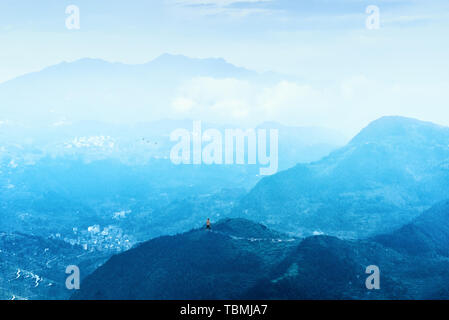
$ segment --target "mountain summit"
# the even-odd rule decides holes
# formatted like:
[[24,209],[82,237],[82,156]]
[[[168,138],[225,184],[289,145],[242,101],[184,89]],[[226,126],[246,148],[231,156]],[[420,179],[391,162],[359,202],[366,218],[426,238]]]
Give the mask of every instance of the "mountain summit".
[[413,143],[426,143],[433,142],[437,143],[447,141],[449,134],[449,128],[435,124],[430,122],[426,122],[411,118],[396,116],[384,116],[372,122],[351,140],[350,144],[373,143],[379,143],[380,140],[384,143],[390,143],[401,142],[406,144]]

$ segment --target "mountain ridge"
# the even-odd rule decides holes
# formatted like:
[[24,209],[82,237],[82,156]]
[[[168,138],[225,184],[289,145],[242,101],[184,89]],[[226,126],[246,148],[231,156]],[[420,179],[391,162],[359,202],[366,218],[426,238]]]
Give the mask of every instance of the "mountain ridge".
[[[292,238],[271,230],[260,224],[244,219],[227,219],[212,224],[212,232],[202,228],[169,237],[165,236],[145,242],[126,252],[115,256],[85,279],[81,286],[81,290],[74,293],[71,299],[207,299],[425,299],[449,297],[449,291],[443,288],[449,277],[449,262],[442,256],[410,255],[373,239],[361,240],[345,240],[325,235],[310,236],[303,239]],[[366,290],[365,280],[368,276],[365,271],[369,265],[379,266],[381,273],[381,290]],[[228,230],[238,231],[238,237],[232,237]],[[388,236],[396,237],[394,232]],[[257,239],[253,236],[267,237]],[[445,234],[449,237],[449,228]]]
[[[126,252],[114,256],[107,262],[88,277],[82,285],[82,289],[74,294],[71,298],[76,299],[94,298],[99,299],[119,299],[124,294],[133,299],[191,299],[195,300],[208,299],[225,299],[231,297],[238,297],[241,288],[249,288],[258,280],[259,274],[266,271],[275,257],[283,256],[291,248],[294,241],[282,242],[276,242],[277,246],[272,247],[272,242],[253,238],[254,236],[277,237],[279,233],[271,231],[259,224],[240,219],[236,220],[222,220],[212,225],[212,231],[205,230],[205,228],[197,229],[173,236],[164,236],[145,242]],[[241,227],[248,232],[248,228],[252,229],[244,239],[224,231],[232,230],[241,236]],[[229,286],[234,281],[238,282],[238,287]],[[101,283],[108,282],[111,287],[104,287]],[[116,281],[116,275],[120,273],[120,280]],[[142,264],[146,265],[146,269],[139,269]],[[215,277],[215,273],[220,276]]]
[[430,209],[421,214],[411,222],[401,227],[390,234],[380,235],[373,237],[373,241],[380,242],[384,247],[389,247],[401,252],[416,256],[421,255],[440,256],[449,257],[449,200],[445,200],[435,205]]
[[[308,164],[299,164],[294,167],[262,179],[241,201],[235,211],[235,215],[261,222],[272,228],[284,227],[288,232],[309,235],[316,231],[343,237],[363,237],[392,230],[410,221],[425,209],[440,201],[449,197],[449,191],[445,188],[449,183],[449,132],[448,128],[405,118],[385,117],[370,125],[346,145],[332,152],[322,159]],[[383,124],[395,123],[399,120],[406,122],[406,129],[412,123],[411,128],[401,132],[400,139],[384,139]],[[372,142],[373,128],[377,128],[376,141]],[[407,139],[408,132],[415,138]],[[388,136],[398,136],[389,132]]]
[[150,61],[136,64],[131,64],[120,62],[113,62],[98,58],[89,58],[91,57],[80,58],[73,61],[64,61],[51,65],[45,67],[39,70],[21,75],[0,83],[0,87],[5,84],[25,78],[34,77],[38,75],[51,74],[56,72],[67,71],[85,72],[85,71],[95,67],[100,68],[102,72],[107,71],[107,66],[114,69],[110,71],[123,71],[127,69],[132,72],[139,68],[146,70],[153,67],[159,68],[162,67],[173,67],[179,71],[179,67],[191,65],[189,68],[191,71],[199,67],[204,70],[200,72],[205,72],[211,65],[216,64],[220,67],[219,70],[235,71],[242,75],[252,76],[256,76],[258,73],[245,68],[236,66],[222,58],[191,58],[187,56],[164,53]]

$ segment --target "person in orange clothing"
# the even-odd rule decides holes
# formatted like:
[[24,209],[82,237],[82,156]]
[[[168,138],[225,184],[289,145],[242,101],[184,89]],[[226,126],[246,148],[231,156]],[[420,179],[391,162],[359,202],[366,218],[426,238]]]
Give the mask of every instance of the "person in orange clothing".
[[211,225],[209,217],[206,222],[206,229],[210,229],[209,230],[211,229]]

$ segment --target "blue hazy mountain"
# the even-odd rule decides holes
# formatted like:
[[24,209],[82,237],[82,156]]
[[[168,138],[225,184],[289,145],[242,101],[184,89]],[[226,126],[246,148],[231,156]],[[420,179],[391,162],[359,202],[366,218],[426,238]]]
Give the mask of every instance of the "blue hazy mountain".
[[279,144],[278,148],[279,162],[279,170],[284,170],[294,166],[299,163],[306,163],[316,161],[326,156],[332,151],[346,144],[348,140],[339,131],[326,128],[318,127],[301,127],[287,126],[274,122],[265,122],[258,126],[257,129],[266,129],[268,133],[270,129],[276,129],[279,133]]
[[[446,258],[436,255],[430,256],[426,253],[414,255],[385,246],[374,240],[343,240],[330,236],[311,236],[303,240],[291,237],[244,219],[231,219],[218,222],[209,232],[203,228],[170,237],[161,237],[144,243],[126,252],[114,256],[83,281],[81,289],[73,295],[72,299],[412,299],[449,298],[449,291],[445,285],[449,279],[449,263]],[[377,265],[381,271],[381,290],[367,290],[365,286],[366,268],[370,265]],[[429,219],[428,232],[437,231],[438,220]],[[397,231],[387,235],[391,239],[401,239]],[[446,229],[443,236],[448,238],[449,234]]]
[[99,59],[84,58],[70,63],[66,62],[45,68],[41,71],[24,75],[0,84],[1,118],[35,124],[53,123],[64,117],[74,121],[89,119],[120,122],[126,121],[137,122],[142,120],[151,121],[165,119],[169,108],[179,86],[186,81],[198,77],[207,77],[216,79],[231,78],[250,81],[256,83],[271,83],[286,78],[272,73],[262,74],[235,66],[220,58],[200,59],[190,58],[180,55],[165,54],[145,64],[133,65],[107,62]]
[[[88,161],[113,157],[140,163],[151,157],[168,158],[171,146],[169,135],[174,130],[180,128],[192,129],[192,120],[171,120],[180,116],[175,113],[171,114],[173,99],[177,96],[180,85],[199,77],[243,80],[256,84],[275,84],[290,77],[273,73],[259,73],[235,66],[219,58],[199,59],[178,55],[165,54],[145,64],[131,65],[107,62],[103,60],[86,58],[71,62],[64,62],[36,72],[30,73],[0,84],[0,148],[0,158],[14,151],[16,155],[34,159],[39,155],[59,156],[63,154],[87,155]],[[299,128],[283,126],[277,123],[270,123],[270,128],[280,129],[280,169],[286,169],[298,163],[318,160],[347,141],[339,132],[323,128]],[[204,123],[204,127],[221,129],[235,127],[235,125]],[[268,127],[266,122],[261,127]]]
[[235,213],[236,215],[258,221],[280,230],[306,235],[317,232],[346,237],[361,237],[392,230],[409,222],[425,209],[438,202],[449,197],[449,128],[413,119],[398,117],[383,117],[371,123],[349,142],[346,146],[335,151],[321,160],[308,164],[299,164],[293,168],[262,179],[241,202]]

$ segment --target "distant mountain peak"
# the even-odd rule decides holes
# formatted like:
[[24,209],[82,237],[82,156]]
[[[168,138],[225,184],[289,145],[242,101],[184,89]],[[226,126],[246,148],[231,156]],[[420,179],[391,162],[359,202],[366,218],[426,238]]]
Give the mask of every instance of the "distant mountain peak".
[[422,139],[429,135],[433,137],[437,136],[446,135],[449,139],[449,128],[435,124],[431,122],[422,121],[417,119],[399,116],[385,116],[373,121],[351,140],[351,144],[378,142],[381,140],[390,139],[406,139],[410,141],[418,139]]
[[367,127],[374,127],[387,128],[401,126],[405,127],[424,126],[430,126],[439,127],[439,126],[431,122],[424,121],[413,118],[401,116],[383,116],[371,122]]

